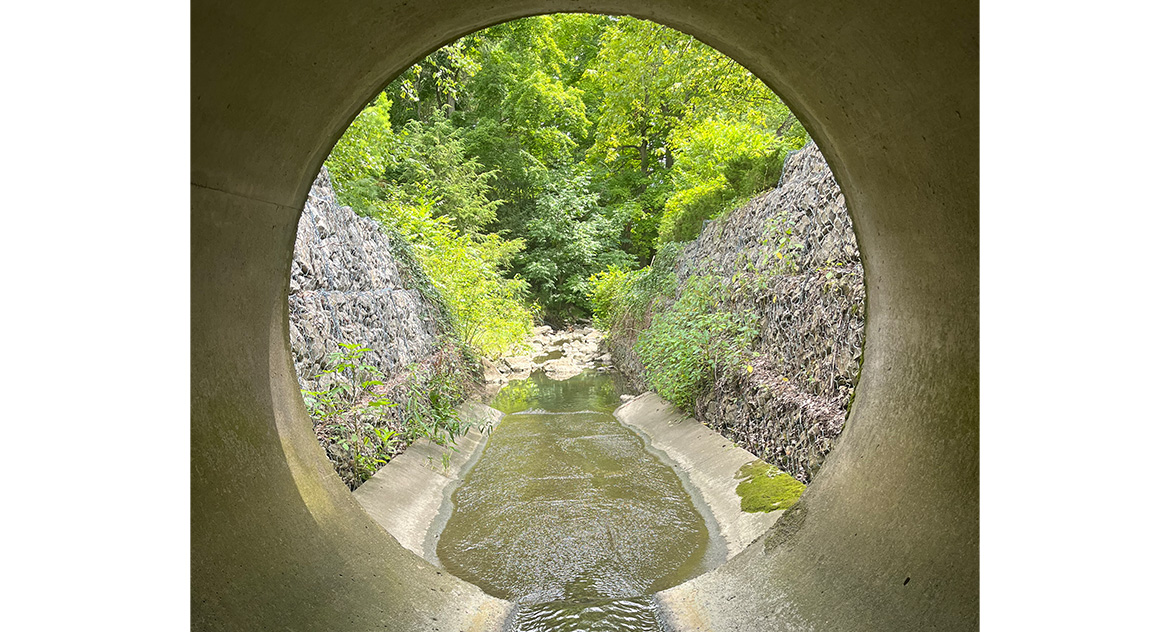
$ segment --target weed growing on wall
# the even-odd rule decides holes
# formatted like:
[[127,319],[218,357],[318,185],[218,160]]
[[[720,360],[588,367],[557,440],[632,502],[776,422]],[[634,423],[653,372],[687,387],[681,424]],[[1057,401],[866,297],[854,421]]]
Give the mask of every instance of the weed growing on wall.
[[353,489],[371,477],[383,465],[416,440],[424,438],[449,449],[443,455],[444,467],[448,463],[455,441],[473,426],[458,415],[457,407],[464,397],[471,377],[469,352],[449,341],[426,361],[410,365],[391,382],[376,366],[365,363],[362,358],[369,349],[356,344],[342,342],[329,359],[329,369],[314,377],[322,386],[319,391],[301,390],[304,401],[340,477]]
[[399,433],[390,427],[388,413],[395,405],[379,387],[384,386],[384,375],[377,367],[363,362],[362,358],[369,349],[356,344],[339,342],[339,350],[331,354],[329,361],[330,368],[314,377],[326,386],[317,391],[301,390],[309,415],[323,425],[342,455],[342,462],[359,482],[367,479],[396,452],[397,444],[403,440]]
[[726,291],[721,281],[713,276],[695,276],[688,279],[677,301],[661,313],[655,314],[649,327],[639,335],[634,348],[645,367],[647,383],[663,397],[685,410],[692,410],[698,394],[720,373],[750,370],[751,345],[759,335],[759,318],[757,314],[728,311],[724,307]]

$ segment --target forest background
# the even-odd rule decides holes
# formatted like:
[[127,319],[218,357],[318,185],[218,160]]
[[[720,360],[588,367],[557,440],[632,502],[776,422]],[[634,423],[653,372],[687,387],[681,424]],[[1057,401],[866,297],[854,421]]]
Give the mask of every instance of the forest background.
[[807,143],[807,132],[774,93],[742,66],[691,37],[658,24],[629,18],[561,13],[516,20],[472,34],[438,50],[399,76],[358,115],[325,162],[340,200],[360,214],[378,219],[388,231],[407,240],[452,312],[460,341],[484,356],[500,356],[524,338],[536,319],[559,327],[591,316],[590,295],[650,263],[662,246],[695,238],[704,220],[715,218],[777,183],[785,156]]

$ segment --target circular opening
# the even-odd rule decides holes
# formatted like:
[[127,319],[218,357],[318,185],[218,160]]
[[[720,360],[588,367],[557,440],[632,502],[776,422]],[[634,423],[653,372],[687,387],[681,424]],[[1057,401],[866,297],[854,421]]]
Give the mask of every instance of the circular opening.
[[[460,551],[449,545],[442,565],[500,597],[557,602],[584,598],[638,599],[709,569],[738,552],[794,503],[822,465],[843,426],[860,366],[864,308],[863,269],[844,198],[817,147],[789,108],[745,68],[689,36],[642,19],[559,13],[504,23],[443,46],[394,80],[360,112],[333,150],[311,189],[298,229],[289,293],[291,349],[316,436],[339,474],[373,516],[403,511],[401,495],[382,493],[413,474],[398,467],[361,491],[381,467],[413,446],[441,475],[463,480],[482,453],[494,416],[478,416],[460,403],[470,395],[483,401],[512,381],[493,403],[510,413],[610,411],[637,393],[649,391],[715,430],[705,440],[748,450],[723,488],[693,485],[682,462],[704,442],[656,448],[653,426],[637,424],[629,436],[656,454],[640,467],[666,463],[688,493],[643,489],[642,498],[668,496],[690,508],[706,543],[677,552],[675,565],[639,586],[597,586],[631,575],[616,558],[640,558],[657,543],[686,539],[654,523],[636,527],[656,536],[618,547],[630,525],[608,525],[602,539],[594,515],[585,534],[572,534],[572,511],[552,533],[616,547],[591,557],[527,542],[519,553],[561,570],[554,590],[487,578],[512,562],[529,578],[547,570],[524,567],[532,560],[493,556],[476,572],[453,558]],[[604,478],[640,466],[612,459],[629,441],[588,448],[589,459],[543,459],[516,478],[486,485],[541,487],[538,504],[564,496],[571,485],[601,461]],[[480,523],[470,546],[459,500],[450,501],[457,482],[423,504],[437,512],[429,524],[403,525],[389,517],[379,522],[409,548],[436,564],[439,535],[452,516],[463,529],[465,553],[486,539]],[[596,389],[597,379],[610,396],[563,411],[565,391]],[[583,443],[580,436],[555,436],[558,421],[548,437],[524,435],[548,452]],[[639,499],[629,485],[616,493],[630,515]],[[740,514],[774,514],[742,534]],[[618,390],[597,371],[619,371],[625,378]],[[486,459],[523,460],[528,450],[501,456],[488,449]],[[708,507],[713,498],[738,504],[731,513]],[[515,511],[501,518],[519,530]],[[640,515],[671,514],[659,506]],[[561,466],[573,476],[546,475]]]
[[[774,6],[749,0],[722,4],[662,0],[648,16],[697,34],[754,70],[787,99],[813,131],[848,196],[866,258],[866,369],[843,438],[803,499],[801,517],[779,525],[732,563],[670,591],[667,609],[682,618],[694,614],[712,629],[797,629],[814,620],[839,629],[973,629],[978,613],[978,10],[976,5],[814,3]],[[390,622],[405,630],[431,627],[435,619],[455,629],[468,629],[488,602],[467,586],[414,559],[381,532],[336,480],[308,430],[288,351],[286,276],[299,208],[329,147],[381,82],[450,38],[488,24],[568,4],[351,3],[343,13],[322,3],[282,7],[208,1],[193,9],[192,188],[192,613],[194,628],[372,629]],[[600,2],[572,8],[616,9]]]

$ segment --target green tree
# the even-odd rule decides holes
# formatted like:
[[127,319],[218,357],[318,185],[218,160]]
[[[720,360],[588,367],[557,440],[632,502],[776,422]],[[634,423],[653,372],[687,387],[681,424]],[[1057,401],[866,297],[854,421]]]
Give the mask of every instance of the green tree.
[[[562,77],[571,66],[570,59],[559,46],[556,26],[561,16],[539,16],[502,24],[483,31],[475,56],[480,69],[465,87],[466,106],[454,117],[467,131],[468,148],[485,166],[499,174],[493,185],[497,198],[503,205],[502,220],[494,229],[514,231],[519,237],[540,191],[547,184],[550,170],[575,162],[581,144],[587,139],[589,126],[582,91],[566,83]],[[571,37],[562,30],[560,40],[572,41]]]
[[451,118],[460,107],[466,95],[464,88],[480,69],[477,50],[481,42],[483,31],[465,37],[437,51],[411,67],[387,86],[384,92],[394,104],[389,111],[391,123],[401,126],[412,120],[430,120],[441,117]]
[[460,131],[444,120],[428,125],[412,120],[396,132],[390,123],[390,101],[383,93],[357,117],[326,161],[340,200],[362,214],[377,218],[391,235],[409,241],[413,252],[399,254],[417,258],[454,319],[452,325],[461,341],[485,355],[498,356],[522,340],[532,327],[532,306],[526,301],[526,283],[507,274],[510,261],[523,247],[523,242],[477,232],[478,227],[492,220],[498,203],[488,199],[491,175],[465,153]]
[[617,247],[620,227],[604,214],[598,203],[598,195],[589,191],[589,176],[584,173],[557,173],[553,180],[557,185],[545,187],[536,200],[535,213],[527,223],[526,231],[529,247],[517,257],[519,273],[531,284],[538,302],[544,309],[545,317],[556,324],[588,316],[589,312],[588,292],[590,276],[611,266],[627,266],[634,259]]
[[[588,314],[584,280],[611,265],[649,264],[662,244],[694,238],[702,224],[776,182],[785,154],[806,142],[807,134],[779,99],[745,69],[694,38],[654,23],[623,17],[570,14],[527,18],[494,26],[443,47],[397,78],[357,119],[329,160],[342,200],[363,214],[382,217],[430,253],[460,247],[490,250],[469,256],[495,263],[501,283],[516,275],[522,283],[509,285],[509,297],[526,288],[546,319],[556,323]],[[448,267],[446,287],[474,287],[455,282]],[[431,254],[419,254],[427,266],[439,265]],[[488,234],[499,234],[498,246],[484,238]],[[445,217],[449,223],[427,223]]]
[[351,206],[359,215],[370,215],[376,212],[376,208],[370,204],[382,196],[379,185],[390,159],[394,135],[389,119],[389,111],[392,105],[384,93],[380,95],[358,115],[334,147],[325,163],[333,181],[337,196],[342,203]]
[[427,124],[414,120],[408,121],[396,137],[386,173],[390,181],[396,184],[413,200],[434,199],[433,211],[436,215],[450,217],[461,232],[475,232],[494,220],[499,201],[489,199],[494,172],[485,171],[476,158],[468,155],[462,137],[462,130],[455,128],[447,119],[440,119]]
[[[660,243],[680,236],[675,227],[681,215],[689,226],[712,216],[743,196],[760,190],[740,191],[736,185],[747,184],[746,178],[732,184],[724,166],[730,161],[746,162],[741,172],[762,172],[768,155],[778,153],[784,134],[793,135],[790,112],[766,86],[737,63],[691,37],[657,24],[623,17],[614,21],[601,38],[601,47],[585,77],[602,98],[590,158],[603,172],[607,187],[606,205],[626,207],[623,216],[631,250],[645,263]],[[665,234],[658,227],[664,212],[672,219]]]

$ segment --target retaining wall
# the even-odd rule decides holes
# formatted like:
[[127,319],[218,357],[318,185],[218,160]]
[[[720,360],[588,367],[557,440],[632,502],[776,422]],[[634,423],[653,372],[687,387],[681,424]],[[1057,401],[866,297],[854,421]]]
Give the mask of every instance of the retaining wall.
[[[685,246],[673,269],[678,282],[675,299],[690,276],[709,275],[721,279],[731,294],[723,308],[751,312],[759,316],[761,333],[752,350],[759,353],[750,370],[721,375],[701,393],[691,414],[745,448],[806,483],[810,482],[841,433],[860,367],[864,318],[865,294],[860,256],[843,196],[819,149],[811,142],[787,159],[779,186],[719,219],[707,222],[697,238]],[[621,371],[645,386],[643,366],[634,349],[638,328],[612,332],[609,347]]]

